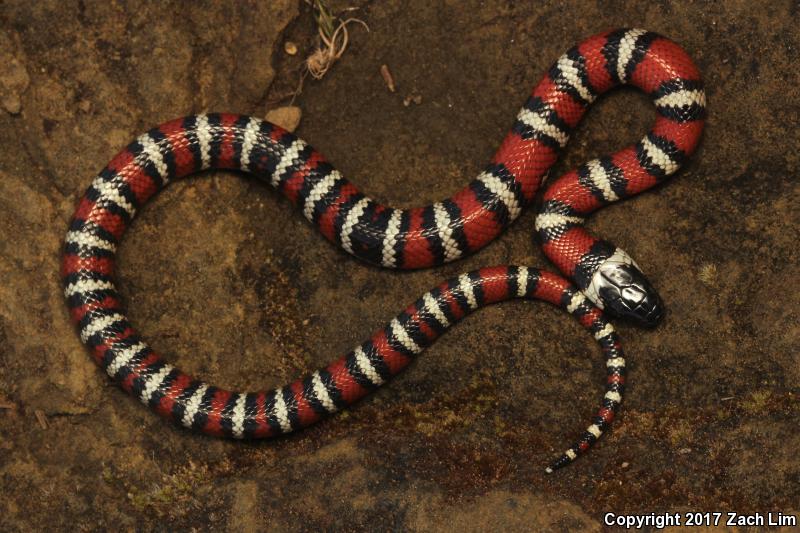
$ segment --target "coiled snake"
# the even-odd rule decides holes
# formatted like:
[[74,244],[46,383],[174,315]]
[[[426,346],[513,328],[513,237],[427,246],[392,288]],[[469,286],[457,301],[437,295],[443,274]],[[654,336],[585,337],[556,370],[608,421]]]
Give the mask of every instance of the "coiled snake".
[[[142,135],[121,152],[101,171],[80,201],[66,237],[62,274],[71,317],[97,362],[121,387],[166,418],[204,433],[239,438],[269,437],[297,430],[352,403],[399,372],[446,329],[477,308],[511,298],[542,299],[566,310],[594,335],[606,358],[607,382],[601,408],[584,434],[546,470],[566,465],[588,449],[608,427],[623,396],[625,363],[618,337],[601,310],[651,326],[663,315],[660,299],[629,255],[614,245],[591,235],[583,227],[586,217],[601,206],[642,192],[673,174],[697,146],[704,125],[705,97],[698,69],[680,46],[654,33],[636,29],[623,29],[592,36],[561,56],[534,89],[488,167],[466,187],[449,198],[425,207],[405,210],[384,206],[361,193],[314,149],[281,128],[253,117],[233,114],[194,115],[168,122]],[[360,259],[389,268],[415,269],[443,264],[480,249],[499,235],[527,206],[589,105],[601,94],[620,84],[631,84],[653,97],[657,112],[654,126],[638,143],[570,171],[548,185],[534,226],[545,254],[577,287],[557,275],[522,266],[503,266],[481,269],[453,278],[430,291],[352,351],[322,369],[272,392],[242,393],[226,391],[186,375],[156,354],[128,322],[112,276],[117,245],[139,209],[171,180],[207,169],[240,169],[261,178],[283,193],[326,238]]]

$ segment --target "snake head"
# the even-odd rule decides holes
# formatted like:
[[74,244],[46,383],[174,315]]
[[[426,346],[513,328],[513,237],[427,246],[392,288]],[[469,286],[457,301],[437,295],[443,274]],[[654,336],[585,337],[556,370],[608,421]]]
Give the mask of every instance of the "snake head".
[[612,256],[603,262],[593,276],[589,287],[586,292],[588,297],[597,305],[614,316],[631,320],[640,325],[647,327],[655,327],[664,315],[664,306],[657,292],[628,254],[617,248]]

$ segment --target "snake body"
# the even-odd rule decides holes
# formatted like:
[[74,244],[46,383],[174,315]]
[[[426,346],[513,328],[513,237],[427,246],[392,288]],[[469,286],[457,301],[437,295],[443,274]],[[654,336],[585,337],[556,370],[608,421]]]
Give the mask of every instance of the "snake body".
[[[514,297],[542,299],[566,310],[591,331],[606,357],[608,380],[601,408],[586,431],[547,471],[566,465],[586,450],[608,427],[622,398],[625,363],[617,336],[600,309],[653,326],[662,314],[660,299],[629,256],[613,244],[590,235],[583,226],[587,216],[600,207],[648,189],[675,172],[696,147],[704,124],[705,98],[698,70],[684,51],[670,40],[643,30],[622,29],[595,35],[566,52],[549,70],[520,110],[513,126],[487,168],[465,188],[449,198],[422,208],[400,209],[385,206],[364,195],[313,148],[280,127],[247,115],[217,114],[189,116],[163,124],[138,137],[100,172],[79,203],[67,234],[61,274],[71,316],[98,364],[127,391],[168,419],[209,434],[239,438],[267,437],[294,431],[352,403],[396,374],[446,329],[477,308]],[[357,348],[325,367],[278,390],[242,394],[223,390],[186,375],[156,354],[129,323],[113,278],[116,247],[140,208],[170,181],[206,169],[237,169],[253,174],[282,192],[326,238],[361,260],[390,268],[416,269],[442,264],[475,252],[498,236],[532,201],[539,186],[589,105],[601,94],[620,84],[631,84],[651,95],[658,111],[654,127],[639,142],[612,155],[593,160],[548,185],[535,226],[545,254],[577,287],[557,275],[526,267],[502,266],[482,269],[458,276],[431,290]]]

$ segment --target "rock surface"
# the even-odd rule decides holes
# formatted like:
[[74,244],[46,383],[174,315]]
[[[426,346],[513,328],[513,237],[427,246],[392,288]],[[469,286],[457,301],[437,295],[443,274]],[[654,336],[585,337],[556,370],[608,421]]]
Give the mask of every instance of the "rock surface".
[[269,110],[265,116],[265,119],[293,133],[297,128],[300,122],[302,115],[302,111],[300,107],[294,106],[284,106]]
[[[313,19],[305,4],[283,0],[232,4],[44,2],[4,1],[0,14],[0,382],[0,530],[188,529],[273,530],[481,530],[600,530],[603,514],[663,510],[800,511],[800,435],[797,430],[800,371],[798,129],[800,94],[798,4],[776,1],[767,11],[750,2],[702,3],[582,3],[353,1],[371,32],[352,26],[349,49],[320,83],[309,79],[297,101],[305,117],[297,133],[323,152],[347,176],[376,198],[404,207],[440,199],[459,189],[485,166],[531,87],[555,58],[584,36],[615,26],[642,26],[673,37],[688,49],[706,76],[710,115],[702,148],[668,185],[598,214],[590,226],[637,257],[669,306],[668,319],[653,332],[619,324],[631,365],[628,395],[614,430],[587,458],[550,477],[543,466],[581,430],[601,397],[603,367],[591,340],[571,320],[543,305],[515,301],[482,311],[445,336],[402,375],[353,409],[288,438],[258,443],[229,442],[193,435],[167,424],[113,386],[93,364],[68,321],[58,278],[60,245],[75,203],[97,171],[131,138],[153,125],[190,112],[226,110],[264,116],[274,96],[296,89],[300,64],[314,44]],[[249,389],[280,385],[350,349],[423,291],[457,272],[497,263],[548,265],[531,241],[532,209],[489,248],[455,265],[401,274],[368,267],[330,245],[279,197],[256,180],[217,171],[174,183],[143,210],[121,246],[118,277],[132,319],[153,345],[182,368],[222,386]],[[638,139],[653,120],[653,108],[645,95],[623,89],[595,104],[553,174]],[[389,93],[379,72],[388,63],[401,92]],[[282,53],[284,39],[298,44],[297,56]],[[420,105],[403,106],[406,94],[420,95]]]

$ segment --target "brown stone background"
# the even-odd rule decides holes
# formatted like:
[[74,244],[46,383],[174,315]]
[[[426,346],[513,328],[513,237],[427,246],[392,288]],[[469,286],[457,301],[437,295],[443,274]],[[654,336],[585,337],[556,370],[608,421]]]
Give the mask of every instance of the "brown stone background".
[[[440,199],[459,189],[485,165],[530,89],[553,60],[579,39],[615,26],[640,26],[668,35],[685,46],[705,74],[710,114],[702,149],[667,186],[599,213],[590,226],[633,254],[662,293],[671,313],[655,332],[618,324],[630,359],[630,386],[617,426],[588,457],[548,478],[541,468],[582,429],[601,397],[603,366],[592,342],[575,323],[543,304],[512,302],[481,311],[444,337],[401,376],[353,409],[288,438],[258,443],[230,442],[197,436],[167,424],[115,387],[93,364],[68,321],[58,278],[60,245],[75,203],[97,171],[135,135],[167,119],[207,109],[264,115],[272,99],[295,86],[300,61],[314,46],[314,18],[304,2],[0,2],[0,442],[0,530],[188,529],[271,530],[598,530],[604,512],[800,510],[798,278],[798,122],[800,118],[798,2],[718,2],[516,2],[361,0],[333,4],[368,22],[371,32],[352,26],[350,49],[321,83],[309,80],[296,103],[304,110],[300,133],[365,191],[402,207]],[[531,243],[532,209],[490,247],[464,261],[428,271],[397,273],[366,266],[327,243],[286,201],[254,179],[227,172],[212,172],[173,184],[142,211],[121,248],[119,279],[133,320],[157,349],[183,368],[223,386],[252,389],[279,385],[349,349],[444,277],[479,266],[508,262],[546,267],[547,260]],[[597,102],[571,142],[555,173],[639,139],[653,118],[652,104],[640,92],[621,90]],[[378,71],[384,62],[392,69],[399,91],[389,94]],[[283,53],[286,39],[298,43],[298,57]],[[408,95],[420,95],[421,104],[402,105]]]

